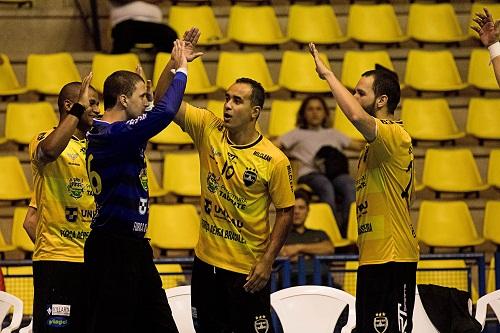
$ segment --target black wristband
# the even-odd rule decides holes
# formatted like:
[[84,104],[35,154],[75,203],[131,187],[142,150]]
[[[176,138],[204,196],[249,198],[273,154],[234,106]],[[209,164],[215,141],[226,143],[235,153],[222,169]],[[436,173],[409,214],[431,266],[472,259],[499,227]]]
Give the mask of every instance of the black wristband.
[[82,105],[78,103],[74,103],[68,113],[69,114],[74,116],[80,119],[83,114],[85,111],[85,107]]

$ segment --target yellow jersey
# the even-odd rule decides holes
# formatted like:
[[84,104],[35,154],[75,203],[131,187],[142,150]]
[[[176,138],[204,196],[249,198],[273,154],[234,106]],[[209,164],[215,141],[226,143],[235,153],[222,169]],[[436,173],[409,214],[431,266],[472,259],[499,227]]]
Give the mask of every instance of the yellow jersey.
[[415,172],[413,151],[411,137],[404,129],[401,121],[384,120],[376,119],[376,137],[374,141],[366,145],[360,156],[356,182],[356,195],[358,230],[358,245],[360,257],[360,265],[367,264],[378,264],[390,262],[413,262],[418,261],[419,253],[418,243],[410,215],[410,206],[414,191]]
[[37,208],[39,216],[36,231],[35,249],[33,256],[33,261],[48,260],[53,261],[84,262],[83,251],[84,243],[90,231],[90,224],[96,212],[92,190],[88,178],[85,163],[86,140],[80,140],[73,136],[65,149],[55,161],[48,163],[42,163],[38,155],[38,146],[53,130],[42,132],[34,138],[29,147],[30,158],[33,177],[35,198],[31,201]]
[[223,121],[207,110],[197,108],[188,104],[186,108],[185,123],[185,130],[192,138],[199,153],[200,159],[201,207],[201,220],[199,241],[195,249],[196,256],[211,265],[247,275],[251,268],[266,251],[270,238],[271,227],[269,223],[269,207],[272,202],[277,209],[294,206],[293,179],[291,167],[287,157],[267,139],[261,135],[253,142],[247,145],[235,145],[230,142]]

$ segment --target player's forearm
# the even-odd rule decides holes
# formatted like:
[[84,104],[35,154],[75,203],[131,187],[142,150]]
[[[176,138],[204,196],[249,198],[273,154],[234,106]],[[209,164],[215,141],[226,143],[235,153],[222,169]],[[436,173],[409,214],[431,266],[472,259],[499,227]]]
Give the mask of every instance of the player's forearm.
[[301,244],[301,248],[300,252],[304,254],[317,255],[324,255],[331,254],[334,252],[334,248],[330,241],[326,240],[325,241],[314,243]]
[[275,224],[272,232],[270,238],[270,242],[266,251],[261,259],[266,261],[272,263],[278,255],[284,244],[289,233],[289,231],[292,225],[294,207],[290,207],[286,208],[277,210]]
[[154,101],[155,105],[158,103],[165,93],[170,85],[174,77],[174,75],[171,70],[175,68],[175,63],[173,59],[171,58],[168,62],[163,71],[161,74],[156,86],[155,93]]
[[38,220],[37,210],[33,207],[29,206],[28,209],[23,225],[24,228],[32,242],[35,243],[36,233],[36,228]]

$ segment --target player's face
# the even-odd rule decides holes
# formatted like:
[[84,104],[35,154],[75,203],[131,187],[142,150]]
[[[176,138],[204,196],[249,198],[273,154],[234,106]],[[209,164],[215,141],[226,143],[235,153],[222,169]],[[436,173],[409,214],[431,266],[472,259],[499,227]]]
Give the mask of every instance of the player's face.
[[355,89],[354,96],[360,104],[365,111],[372,116],[375,116],[376,107],[375,106],[376,101],[375,94],[373,88],[374,76],[370,76],[368,77],[361,77]]
[[236,129],[249,124],[253,121],[252,115],[253,109],[251,105],[251,97],[252,89],[250,85],[242,83],[235,83],[227,90],[224,105],[224,124],[227,129]]
[[308,102],[306,106],[304,115],[308,128],[316,128],[321,126],[323,122],[327,115],[327,110],[324,109],[323,105],[319,99],[313,99]]
[[294,209],[293,224],[295,226],[300,226],[304,224],[308,214],[308,208],[307,203],[301,198],[299,198],[295,200],[295,205]]
[[136,83],[135,89],[131,96],[126,98],[127,103],[126,107],[128,119],[134,119],[138,117],[143,114],[148,104],[146,86],[142,80]]
[[97,117],[99,114],[99,102],[98,93],[93,89],[89,89],[89,98],[90,108],[87,108],[87,109],[82,117],[80,121],[83,121],[85,125],[89,127],[92,126],[93,119]]

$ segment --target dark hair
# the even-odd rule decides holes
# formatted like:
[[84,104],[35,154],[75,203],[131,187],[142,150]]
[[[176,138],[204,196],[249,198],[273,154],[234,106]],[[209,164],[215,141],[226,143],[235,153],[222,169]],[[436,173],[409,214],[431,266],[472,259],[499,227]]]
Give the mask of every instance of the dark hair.
[[308,104],[311,100],[319,100],[322,105],[325,111],[325,117],[321,125],[324,128],[329,128],[331,125],[331,114],[329,109],[325,101],[322,97],[313,95],[305,98],[302,103],[297,114],[296,126],[302,129],[307,129],[308,127],[305,117],[305,111]]
[[[74,103],[78,102],[79,93],[81,86],[81,82],[70,82],[63,86],[60,91],[58,96],[58,100],[57,102],[60,114],[61,114],[65,111],[64,106],[64,102],[65,100],[69,100]],[[91,86],[89,86],[89,90],[92,90],[96,92],[95,88]]]
[[394,114],[395,110],[400,102],[400,96],[401,94],[399,81],[396,73],[380,65],[376,65],[376,69],[367,71],[361,75],[364,77],[374,76],[373,88],[376,98],[385,95],[388,97],[387,105],[389,113]]
[[309,192],[306,192],[308,191],[301,189],[299,189],[295,191],[295,200],[300,199],[304,200],[307,206],[309,206],[311,200]]
[[241,83],[250,85],[252,89],[251,98],[251,107],[258,106],[262,108],[263,108],[264,103],[265,99],[265,93],[264,89],[260,83],[254,80],[249,78],[243,77],[244,78],[239,78],[234,82],[237,83]]
[[121,70],[113,73],[107,77],[104,83],[103,95],[104,101],[104,108],[107,109],[113,107],[117,102],[117,97],[123,94],[128,97],[132,96],[133,93],[138,82],[144,82],[141,76],[136,73],[129,71]]

